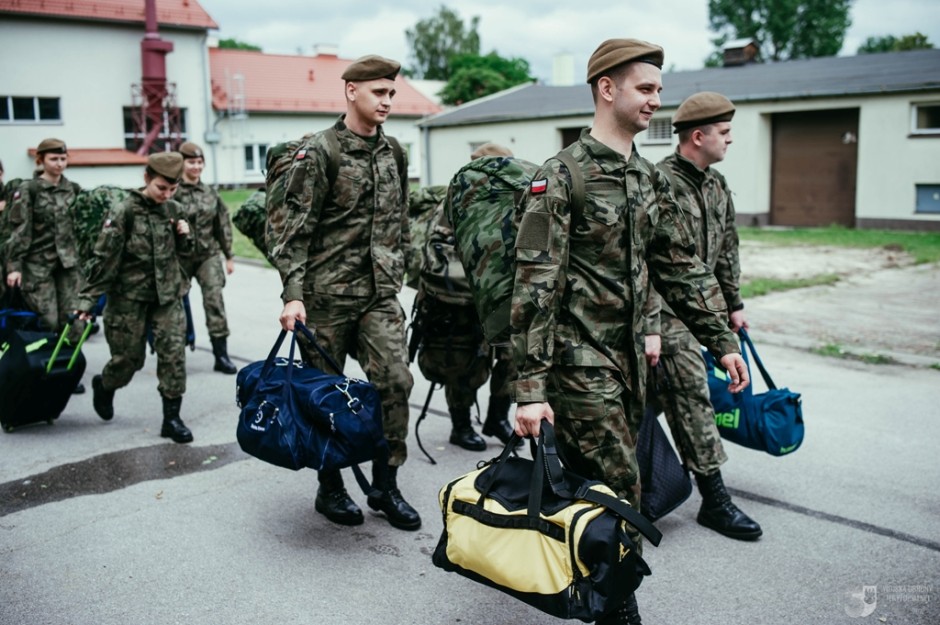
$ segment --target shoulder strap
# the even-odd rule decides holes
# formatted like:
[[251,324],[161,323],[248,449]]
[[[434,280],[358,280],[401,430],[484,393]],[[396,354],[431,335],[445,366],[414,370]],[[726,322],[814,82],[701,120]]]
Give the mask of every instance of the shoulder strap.
[[391,145],[396,162],[402,188],[403,198],[408,198],[408,182],[407,167],[405,163],[403,150],[396,138],[386,135],[386,138]]
[[576,216],[580,216],[583,211],[585,200],[585,185],[583,173],[575,158],[566,150],[562,150],[556,156],[566,167],[569,171],[571,178],[572,191],[571,202],[571,207],[572,221]]

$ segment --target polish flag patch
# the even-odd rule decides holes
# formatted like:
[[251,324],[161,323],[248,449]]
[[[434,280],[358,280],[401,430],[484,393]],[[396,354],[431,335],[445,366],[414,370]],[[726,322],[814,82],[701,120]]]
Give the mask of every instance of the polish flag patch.
[[21,196],[21,194],[19,190],[18,190],[13,194],[13,198],[11,199],[15,200],[19,199]]
[[295,159],[297,160],[301,160],[305,157],[307,152],[306,149],[300,149],[296,154]]
[[539,180],[533,180],[530,186],[530,190],[532,194],[540,194],[545,192],[547,188],[547,179],[541,179]]
[[111,227],[112,223],[112,220],[109,218],[103,222],[103,226],[104,228],[108,228]]

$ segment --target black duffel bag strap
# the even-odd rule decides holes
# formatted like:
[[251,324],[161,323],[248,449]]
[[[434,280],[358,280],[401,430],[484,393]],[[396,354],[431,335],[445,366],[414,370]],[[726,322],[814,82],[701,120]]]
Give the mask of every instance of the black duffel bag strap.
[[654,545],[658,546],[662,537],[661,532],[628,504],[616,497],[591,489],[592,482],[585,481],[572,492],[571,486],[566,479],[557,452],[557,446],[553,426],[547,421],[543,420],[540,426],[539,449],[541,453],[544,470],[539,472],[548,476],[553,492],[560,497],[573,500],[580,499],[604,506],[616,513],[634,527]]
[[300,331],[314,347],[320,355],[333,369],[337,375],[344,375],[342,370],[334,358],[323,349],[316,340],[314,335],[301,321],[295,321],[295,332]]

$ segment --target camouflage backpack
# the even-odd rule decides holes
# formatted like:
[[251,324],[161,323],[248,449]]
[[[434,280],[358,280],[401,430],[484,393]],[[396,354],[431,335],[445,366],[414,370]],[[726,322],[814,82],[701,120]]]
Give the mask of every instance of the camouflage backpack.
[[[273,251],[276,243],[279,239],[287,219],[286,195],[288,178],[287,174],[300,148],[305,145],[313,133],[308,133],[299,139],[281,143],[268,150],[266,160],[265,186],[267,193],[265,202],[266,212],[265,242],[267,249]],[[331,127],[321,132],[328,143],[330,156],[327,169],[328,183],[332,187],[338,174],[341,149],[335,128]],[[392,148],[404,192],[407,198],[408,175],[403,152],[399,143],[393,137],[385,136]]]
[[421,269],[424,258],[424,245],[427,240],[433,223],[436,210],[442,206],[447,190],[446,184],[422,187],[409,195],[409,221],[411,240],[411,245],[405,249],[405,259],[406,285],[412,288],[418,288]]
[[112,185],[101,185],[91,189],[86,189],[79,192],[73,204],[74,226],[79,256],[83,267],[88,267],[88,262],[92,257],[95,244],[102,229],[102,224],[106,214],[112,206],[124,200],[129,194],[129,190]]
[[265,240],[266,216],[266,190],[262,188],[253,192],[235,213],[232,218],[232,222],[239,231],[251,240],[255,247],[264,254],[266,258],[270,259]]
[[[497,156],[487,156],[470,162],[458,171],[450,182],[445,208],[445,214],[454,231],[457,249],[483,329],[486,340],[493,345],[508,343],[509,337],[511,303],[515,270],[514,246],[522,211],[521,200],[538,168],[535,164],[518,158]],[[565,164],[572,177],[572,213],[582,213],[585,193],[583,175],[574,158],[565,150],[555,156]]]

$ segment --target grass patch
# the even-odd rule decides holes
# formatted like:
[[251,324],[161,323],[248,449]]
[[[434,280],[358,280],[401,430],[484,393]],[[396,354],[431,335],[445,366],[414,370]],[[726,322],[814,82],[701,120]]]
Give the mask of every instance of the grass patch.
[[879,354],[859,354],[848,351],[840,345],[835,343],[829,343],[824,345],[810,350],[811,352],[821,356],[858,361],[876,365],[887,364],[897,364],[897,361],[891,357]]
[[744,282],[741,286],[741,296],[744,300],[770,293],[821,285],[833,285],[840,280],[839,276],[832,274],[822,274],[805,278],[788,279],[760,278]]
[[738,229],[741,240],[764,242],[776,245],[805,245],[862,248],[883,248],[905,252],[911,255],[917,264],[936,262],[940,261],[940,233],[929,233],[871,229],[854,229],[841,226],[830,226],[819,228],[766,228],[742,227]]
[[929,364],[929,368],[940,371],[940,363],[934,363],[930,365]]
[[[253,259],[267,262],[264,256],[254,245],[249,238],[244,235],[234,225],[232,226],[233,240],[233,253],[236,257]],[[230,216],[234,214],[254,191],[254,189],[236,189],[232,190],[220,190],[219,193],[229,210]]]

